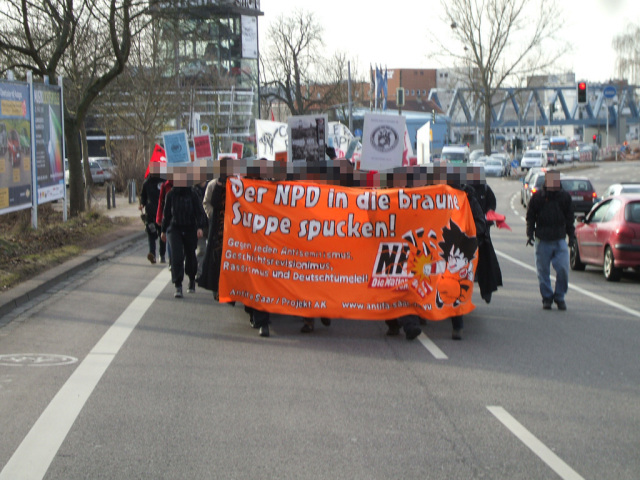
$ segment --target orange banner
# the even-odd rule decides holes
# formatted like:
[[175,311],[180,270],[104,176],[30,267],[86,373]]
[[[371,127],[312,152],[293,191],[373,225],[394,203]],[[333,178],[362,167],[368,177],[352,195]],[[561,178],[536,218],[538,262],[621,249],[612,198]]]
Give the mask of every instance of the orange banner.
[[475,226],[466,193],[446,185],[401,189],[366,189],[298,182],[274,182],[229,176],[227,184],[225,222],[219,297],[222,302],[236,301],[261,310],[294,316],[382,320],[414,314],[429,320],[439,320],[470,312],[475,308],[471,301],[477,257]]

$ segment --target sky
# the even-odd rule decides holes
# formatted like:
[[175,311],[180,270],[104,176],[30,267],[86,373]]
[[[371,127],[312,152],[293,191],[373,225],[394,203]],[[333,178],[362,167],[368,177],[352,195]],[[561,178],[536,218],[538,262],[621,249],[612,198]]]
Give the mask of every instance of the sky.
[[[436,68],[446,66],[427,56],[428,46],[431,43],[428,28],[447,36],[449,27],[442,22],[442,12],[439,0],[394,0],[381,4],[360,0],[325,0],[312,2],[287,0],[261,0],[260,9],[265,15],[259,18],[259,38],[261,49],[265,46],[269,24],[282,15],[288,16],[295,9],[313,12],[324,29],[324,37],[327,53],[342,51],[358,61],[358,69],[364,76],[370,65],[378,64],[390,68]],[[575,72],[576,80],[585,80],[589,82],[604,82],[615,77],[615,52],[611,46],[613,37],[624,31],[627,24],[640,25],[640,0],[562,0],[560,4],[566,15],[560,35],[572,44],[555,73]]]

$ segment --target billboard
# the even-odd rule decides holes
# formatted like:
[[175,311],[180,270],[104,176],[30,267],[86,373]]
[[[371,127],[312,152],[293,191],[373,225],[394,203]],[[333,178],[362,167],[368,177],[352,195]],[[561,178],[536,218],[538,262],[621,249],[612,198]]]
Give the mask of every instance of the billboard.
[[64,198],[65,192],[63,147],[61,87],[34,83],[34,114],[35,136],[35,154],[37,193],[38,204],[41,204]]

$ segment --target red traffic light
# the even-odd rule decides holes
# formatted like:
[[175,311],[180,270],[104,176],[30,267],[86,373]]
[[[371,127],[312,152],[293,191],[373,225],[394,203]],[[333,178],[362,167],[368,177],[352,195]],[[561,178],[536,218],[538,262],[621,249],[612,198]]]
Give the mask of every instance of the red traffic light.
[[577,85],[577,103],[580,105],[586,105],[587,103],[587,86],[586,82],[579,82]]
[[597,134],[594,134],[593,137],[593,143],[596,143],[597,139]]

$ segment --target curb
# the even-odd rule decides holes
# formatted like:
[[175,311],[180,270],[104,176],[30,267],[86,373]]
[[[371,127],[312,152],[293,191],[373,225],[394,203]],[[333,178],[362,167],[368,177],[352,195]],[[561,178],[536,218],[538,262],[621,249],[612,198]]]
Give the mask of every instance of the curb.
[[104,259],[112,256],[122,251],[141,240],[146,238],[146,233],[142,231],[116,240],[101,247],[89,250],[18,285],[4,293],[0,294],[0,328],[10,322],[2,318],[18,307],[32,300],[40,295],[57,283],[66,279],[80,271]]

